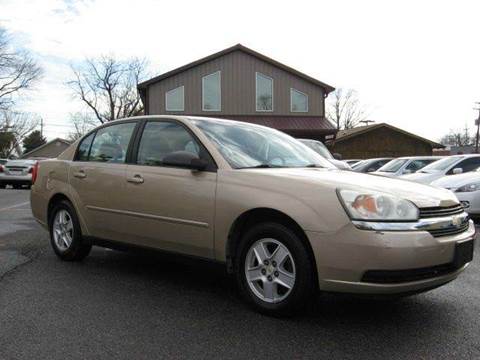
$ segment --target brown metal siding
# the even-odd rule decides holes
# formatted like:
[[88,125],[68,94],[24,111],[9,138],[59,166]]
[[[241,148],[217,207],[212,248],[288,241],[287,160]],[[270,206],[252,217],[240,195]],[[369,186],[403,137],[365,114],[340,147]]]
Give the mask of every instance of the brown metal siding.
[[414,137],[386,128],[379,128],[374,130],[351,137],[340,142],[336,142],[333,146],[333,152],[340,153],[344,159],[363,159],[381,157],[419,156],[432,155],[432,145],[427,142],[421,141]]
[[[213,116],[217,115],[259,115],[266,116],[271,115],[312,116],[323,116],[324,102],[324,90],[320,87],[248,54],[241,51],[236,51],[180,73],[149,86],[147,92],[148,114],[181,114]],[[218,112],[214,111],[202,111],[202,76],[221,70],[221,92],[222,110]],[[255,112],[255,71],[274,78],[274,89],[273,112]],[[185,86],[185,112],[166,112],[165,107],[165,92],[182,85]],[[290,91],[292,87],[309,95],[309,109],[307,113],[290,112]]]

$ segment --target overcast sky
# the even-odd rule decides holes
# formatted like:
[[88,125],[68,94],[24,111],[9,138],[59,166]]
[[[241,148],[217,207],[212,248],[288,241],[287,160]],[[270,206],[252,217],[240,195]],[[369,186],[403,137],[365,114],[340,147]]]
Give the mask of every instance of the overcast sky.
[[463,127],[467,123],[471,128],[477,115],[473,109],[474,101],[480,101],[480,1],[406,1],[331,0],[327,1],[252,1],[248,0],[230,1],[152,1],[147,0],[125,1],[0,0],[0,25],[10,31],[17,45],[30,49],[45,69],[45,75],[38,87],[23,104],[25,110],[37,113],[45,120],[47,137],[64,136],[69,132],[68,114],[81,109],[81,104],[72,99],[64,83],[71,76],[69,65],[86,57],[111,54],[121,57],[146,57],[150,62],[152,74],[159,74],[235,44],[240,43],[336,87],[352,88],[358,91],[362,102],[369,106],[371,119],[392,124],[435,140],[451,129]]

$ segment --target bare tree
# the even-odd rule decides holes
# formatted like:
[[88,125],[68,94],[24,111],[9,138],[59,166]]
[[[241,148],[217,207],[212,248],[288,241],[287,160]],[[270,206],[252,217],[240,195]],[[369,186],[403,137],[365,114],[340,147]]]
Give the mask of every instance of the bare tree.
[[97,120],[87,113],[83,112],[77,112],[70,114],[70,121],[74,129],[68,135],[68,139],[73,142],[80,138],[97,125],[95,124]]
[[335,124],[338,130],[343,129],[349,129],[355,127],[362,121],[367,119],[368,115],[367,108],[360,103],[357,92],[352,89],[340,89],[335,90],[328,98],[326,115],[328,120]]
[[42,75],[42,70],[32,57],[27,51],[14,49],[11,43],[11,40],[5,29],[0,28],[0,110],[9,110],[14,104],[15,100],[15,96],[24,90],[30,89]]
[[23,113],[4,110],[0,113],[0,157],[4,157],[7,158],[12,156],[16,151],[17,155],[21,155],[21,144],[26,136],[34,130],[38,125],[39,121],[35,116],[29,113]]
[[100,58],[94,59],[86,59],[81,66],[72,68],[73,72],[73,79],[66,84],[72,89],[75,96],[85,103],[88,109],[93,113],[95,118],[102,123],[116,119],[138,115],[143,112],[143,106],[137,88],[138,83],[146,76],[146,70],[147,64],[145,60],[136,59],[120,60],[112,56],[101,56]]
[[475,141],[475,136],[471,134],[469,129],[466,123],[463,129],[452,130],[452,128],[449,133],[445,135],[441,138],[440,143],[444,145],[457,146],[464,146],[473,145]]

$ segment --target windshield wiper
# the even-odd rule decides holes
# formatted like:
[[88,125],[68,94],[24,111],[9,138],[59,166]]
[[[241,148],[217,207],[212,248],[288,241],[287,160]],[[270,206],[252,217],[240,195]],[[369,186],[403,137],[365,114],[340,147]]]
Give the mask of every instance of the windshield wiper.
[[267,164],[261,164],[254,166],[244,167],[238,168],[241,169],[253,169],[270,168],[280,168],[284,166],[278,166]]
[[304,167],[311,168],[323,168],[323,166],[316,164],[307,164],[309,165],[305,165]]

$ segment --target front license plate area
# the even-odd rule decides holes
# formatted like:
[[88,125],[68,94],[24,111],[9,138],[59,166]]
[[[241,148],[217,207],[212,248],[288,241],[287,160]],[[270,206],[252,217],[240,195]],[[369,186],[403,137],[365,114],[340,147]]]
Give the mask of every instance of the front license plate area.
[[454,264],[455,268],[460,268],[473,260],[474,245],[474,241],[472,238],[472,240],[461,242],[456,244],[455,249]]

